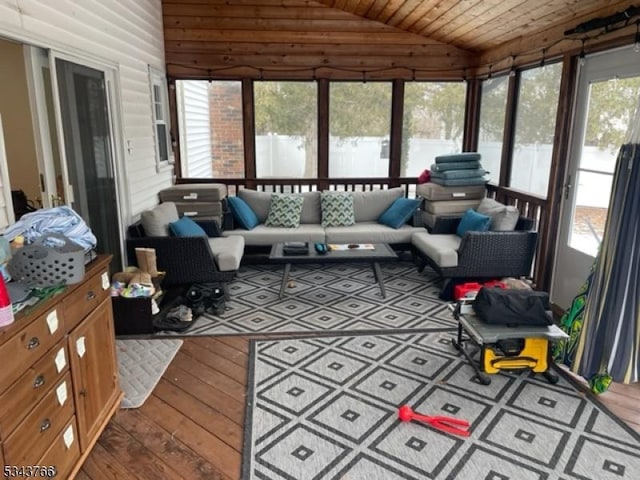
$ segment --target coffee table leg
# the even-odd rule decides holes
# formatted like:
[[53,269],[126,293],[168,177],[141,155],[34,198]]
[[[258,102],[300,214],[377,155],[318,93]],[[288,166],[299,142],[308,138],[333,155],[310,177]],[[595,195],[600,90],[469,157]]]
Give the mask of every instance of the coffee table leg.
[[372,266],[373,266],[373,270],[374,276],[378,283],[380,287],[381,293],[383,298],[386,298],[386,290],[385,290],[383,278],[379,263],[378,262],[374,262]]
[[279,298],[282,299],[284,295],[284,293],[288,280],[291,264],[287,263],[284,270],[282,282],[279,294]]

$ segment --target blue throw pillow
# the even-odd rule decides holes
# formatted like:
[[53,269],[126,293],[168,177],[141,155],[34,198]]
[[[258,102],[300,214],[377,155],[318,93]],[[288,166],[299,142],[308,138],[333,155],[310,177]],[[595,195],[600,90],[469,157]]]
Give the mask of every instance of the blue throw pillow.
[[412,216],[419,206],[421,201],[417,199],[398,198],[388,207],[386,211],[382,213],[378,219],[379,223],[383,224],[395,229],[402,227]]
[[228,204],[234,219],[241,227],[247,230],[250,230],[254,228],[259,224],[259,220],[256,214],[247,203],[243,199],[236,196],[229,196],[227,199]]
[[464,214],[457,228],[456,234],[461,238],[468,231],[486,231],[490,229],[491,217],[479,213],[472,209],[468,209]]
[[177,221],[173,222],[169,224],[169,228],[172,234],[177,237],[186,237],[207,236],[207,235],[203,228],[194,221],[194,220],[187,216],[183,216],[182,218]]

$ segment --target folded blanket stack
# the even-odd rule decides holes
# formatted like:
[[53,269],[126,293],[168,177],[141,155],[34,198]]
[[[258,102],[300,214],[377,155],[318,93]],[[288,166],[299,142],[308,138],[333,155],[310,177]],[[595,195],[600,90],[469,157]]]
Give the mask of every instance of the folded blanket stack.
[[480,153],[462,153],[452,155],[439,156],[435,158],[435,162],[430,169],[431,178],[429,183],[418,185],[417,195],[424,200],[421,205],[421,219],[424,226],[430,231],[436,226],[439,217],[461,216],[469,207],[475,209],[486,195],[485,185],[487,181],[484,177],[487,172],[482,168],[480,161]]

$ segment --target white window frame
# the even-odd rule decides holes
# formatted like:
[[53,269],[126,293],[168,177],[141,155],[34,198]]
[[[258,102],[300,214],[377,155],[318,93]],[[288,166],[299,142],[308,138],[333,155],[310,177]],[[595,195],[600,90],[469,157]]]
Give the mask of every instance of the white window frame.
[[[159,172],[173,166],[175,160],[171,136],[171,128],[167,81],[164,72],[149,65],[150,98],[155,152],[156,156],[156,171]],[[164,125],[166,130],[166,139],[167,159],[165,160],[160,158],[160,139],[157,134],[157,129],[158,125]],[[156,98],[155,92],[156,86],[160,93],[159,104]]]

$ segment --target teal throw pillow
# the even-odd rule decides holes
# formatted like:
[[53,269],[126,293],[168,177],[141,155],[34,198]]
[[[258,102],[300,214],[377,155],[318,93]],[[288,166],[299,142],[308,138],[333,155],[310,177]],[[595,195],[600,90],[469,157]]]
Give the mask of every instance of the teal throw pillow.
[[250,230],[254,228],[259,224],[259,220],[256,214],[244,200],[236,196],[231,196],[227,198],[227,202],[232,213],[234,219],[238,224],[238,225],[247,230]]
[[321,195],[322,227],[351,226],[355,224],[355,217],[353,200],[353,196],[348,193],[338,193],[328,192]]
[[395,229],[402,227],[413,215],[420,204],[420,200],[416,199],[402,198],[398,198],[388,207],[386,211],[382,213],[378,219],[379,223]]
[[268,215],[264,224],[268,226],[279,227],[295,228],[299,227],[303,203],[303,197],[298,195],[272,194]]
[[461,238],[468,231],[486,231],[490,229],[491,217],[479,213],[472,209],[468,209],[464,214],[458,226],[456,233]]
[[203,228],[194,221],[194,220],[187,216],[183,216],[182,218],[177,221],[173,222],[169,224],[169,228],[172,234],[177,237],[188,237],[207,236],[207,235]]

